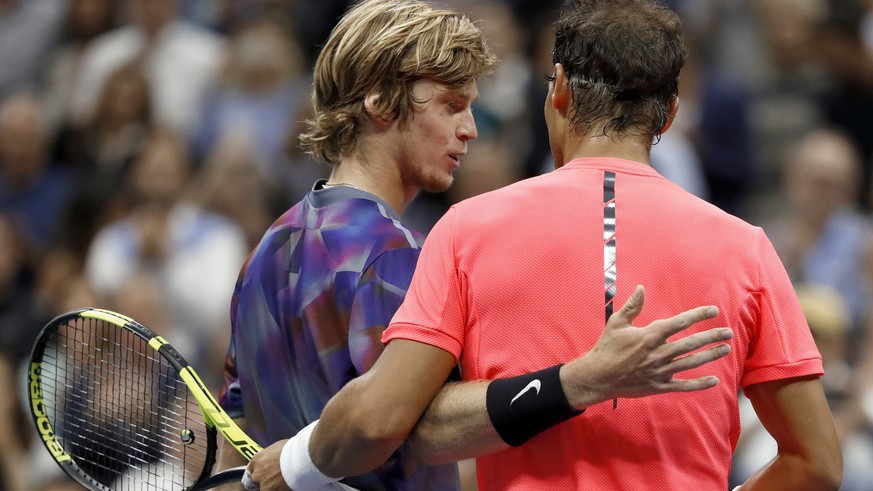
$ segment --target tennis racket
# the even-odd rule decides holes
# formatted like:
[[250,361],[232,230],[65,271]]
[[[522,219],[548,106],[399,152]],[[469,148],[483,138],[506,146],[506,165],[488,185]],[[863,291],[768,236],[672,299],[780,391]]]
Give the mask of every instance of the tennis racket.
[[[210,476],[215,461],[218,432],[249,461],[262,448],[242,430],[219,405],[190,365],[165,339],[131,318],[108,310],[85,308],[57,316],[43,328],[33,349],[28,380],[30,409],[38,432],[49,453],[66,473],[86,488],[93,491],[198,491],[241,480],[245,467],[229,469]],[[337,489],[354,489],[337,482]]]

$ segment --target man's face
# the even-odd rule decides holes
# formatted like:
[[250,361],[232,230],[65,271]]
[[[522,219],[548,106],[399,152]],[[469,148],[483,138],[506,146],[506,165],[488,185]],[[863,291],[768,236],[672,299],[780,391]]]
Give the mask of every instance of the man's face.
[[420,80],[415,83],[413,90],[414,99],[421,102],[414,103],[411,117],[405,124],[397,129],[399,136],[399,163],[402,182],[404,186],[412,186],[432,192],[441,192],[449,188],[453,181],[452,172],[460,166],[460,159],[467,151],[467,141],[477,138],[477,131],[470,106],[478,96],[477,85],[473,82],[458,89],[452,89],[444,85],[428,80]]
[[44,151],[45,135],[40,125],[37,110],[28,103],[22,102],[6,116],[5,120],[0,123],[0,173],[4,173],[9,180],[17,182],[27,182],[40,173],[44,165]]
[[182,191],[186,181],[186,162],[184,157],[173,143],[162,139],[156,139],[142,152],[134,165],[133,172],[134,185],[141,198],[150,203],[156,204],[171,205]]
[[819,134],[808,138],[798,150],[798,159],[788,163],[788,195],[799,212],[806,220],[822,223],[833,213],[843,207],[852,204],[855,191],[855,183],[857,174],[851,150],[840,140],[825,134]]
[[139,0],[136,5],[138,9],[140,23],[149,35],[153,36],[157,34],[163,26],[167,24],[176,15],[178,0]]

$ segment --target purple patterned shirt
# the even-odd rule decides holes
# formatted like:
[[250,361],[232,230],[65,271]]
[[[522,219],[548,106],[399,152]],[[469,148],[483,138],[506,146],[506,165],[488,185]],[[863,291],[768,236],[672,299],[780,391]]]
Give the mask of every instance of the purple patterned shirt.
[[[406,294],[423,240],[420,234],[404,226],[395,210],[374,195],[346,186],[322,188],[324,181],[317,182],[311,192],[273,224],[250,255],[238,278],[231,308],[232,336],[225,368],[225,382],[219,401],[232,417],[245,417],[248,433],[263,446],[291,436],[319,417],[328,399],[352,379],[368,370],[382,351],[381,336]],[[427,466],[403,445],[387,463],[372,473],[342,480],[355,488],[371,490],[454,490],[460,488],[456,465]]]

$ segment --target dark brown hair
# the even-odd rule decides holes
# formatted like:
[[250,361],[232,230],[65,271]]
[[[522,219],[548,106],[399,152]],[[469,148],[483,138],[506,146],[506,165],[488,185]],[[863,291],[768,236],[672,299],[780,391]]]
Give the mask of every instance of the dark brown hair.
[[573,93],[573,102],[570,118],[575,130],[587,132],[602,124],[603,134],[614,132],[619,134],[637,132],[657,137],[669,118],[668,103],[678,95],[679,74],[688,54],[681,24],[676,13],[664,6],[652,0],[570,0],[565,6],[557,25],[555,47],[553,54],[554,62],[562,64]]

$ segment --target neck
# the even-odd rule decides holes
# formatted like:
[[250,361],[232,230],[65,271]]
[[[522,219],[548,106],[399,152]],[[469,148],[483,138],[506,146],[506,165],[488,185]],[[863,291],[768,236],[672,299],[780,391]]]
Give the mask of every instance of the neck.
[[577,158],[594,157],[605,157],[622,159],[650,165],[651,140],[644,136],[634,136],[594,135],[585,134],[567,140],[563,146],[563,158],[555,159],[558,167]]
[[340,184],[349,185],[370,193],[385,201],[401,215],[406,207],[416,195],[417,191],[410,194],[403,189],[399,174],[395,169],[387,168],[378,161],[363,160],[353,155],[342,159],[334,168],[328,180],[328,184]]

